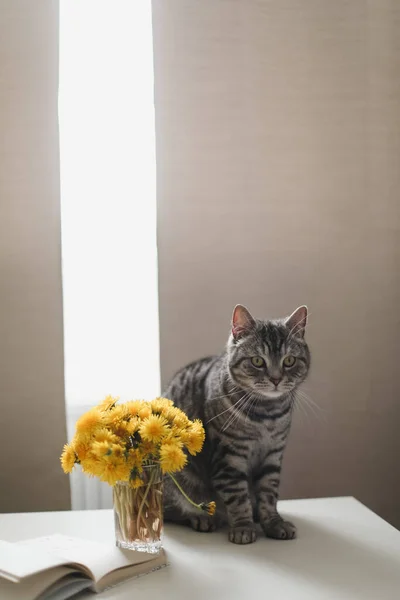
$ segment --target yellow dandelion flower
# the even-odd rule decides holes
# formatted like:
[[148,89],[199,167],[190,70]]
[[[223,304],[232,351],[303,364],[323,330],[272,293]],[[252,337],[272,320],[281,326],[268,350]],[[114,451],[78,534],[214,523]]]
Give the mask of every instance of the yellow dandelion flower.
[[135,401],[129,401],[125,403],[125,405],[130,416],[137,416],[139,411],[143,406],[143,401],[137,400],[133,400]]
[[133,435],[138,431],[140,424],[139,418],[133,417],[127,423],[126,427],[128,435]]
[[143,480],[139,477],[134,477],[136,478],[130,479],[130,486],[131,488],[136,489],[142,486],[143,486]]
[[141,419],[145,419],[149,417],[152,413],[150,403],[142,401],[144,402],[140,403],[142,404],[138,411],[138,415]]
[[160,462],[161,468],[164,473],[176,472],[182,470],[185,466],[187,462],[187,458],[185,454],[182,449],[181,444],[177,443],[169,442],[162,445],[160,451]]
[[184,428],[188,426],[190,422],[187,416],[183,411],[176,407],[172,406],[168,410],[165,414],[165,416],[169,422],[179,428]]
[[205,435],[205,433],[203,425],[201,420],[199,419],[195,419],[192,423],[191,421],[190,427],[191,431],[192,431],[199,434],[200,435]]
[[76,461],[76,457],[75,452],[72,446],[68,444],[65,444],[60,459],[63,471],[68,474],[72,472]]
[[202,425],[198,426],[197,422],[195,427],[191,426],[188,430],[184,431],[181,436],[182,441],[190,454],[194,455],[200,452],[203,446],[205,437],[205,433]]
[[103,470],[102,460],[101,460],[92,454],[90,452],[87,457],[83,460],[81,464],[82,470],[84,474],[92,477],[100,477]]
[[143,460],[143,455],[141,451],[137,449],[132,449],[132,448],[128,451],[126,460],[129,465],[131,469],[141,469]]
[[168,412],[169,408],[173,407],[173,401],[165,398],[160,397],[151,401],[151,407],[153,412],[160,413],[164,414],[162,413]]
[[204,443],[205,437],[205,431],[201,421],[197,419],[191,423],[189,427],[181,434],[182,440],[184,444],[188,450],[192,455],[196,454],[201,451]]
[[100,427],[102,428],[97,429],[94,434],[94,440],[97,442],[107,442],[110,444],[119,442],[118,441],[118,437],[113,433],[105,427]]
[[115,436],[121,440],[127,438],[131,435],[130,432],[129,422],[127,421],[122,421],[118,423],[112,428],[115,435]]
[[119,399],[118,397],[114,397],[110,395],[109,395],[98,405],[98,409],[102,411],[106,411],[111,409],[111,408],[115,406],[115,405]]
[[183,447],[185,437],[184,433],[185,435],[186,430],[184,429],[178,428],[173,425],[171,425],[169,430],[167,434],[163,439],[162,442],[164,443],[168,443],[177,444],[181,447]]
[[92,433],[88,432],[78,433],[80,432],[75,432],[75,434],[71,443],[76,444],[86,444],[90,445],[93,436]]
[[144,462],[150,460],[153,456],[157,454],[157,443],[145,440],[142,440],[137,450],[138,454],[139,457],[140,455],[141,462]]
[[147,441],[154,442],[158,442],[167,434],[168,430],[167,423],[166,419],[159,415],[150,415],[149,417],[144,419],[141,424],[139,428],[139,432],[142,439]]
[[213,501],[212,501],[208,503],[200,503],[199,508],[205,512],[209,515],[212,516],[215,514],[216,510],[216,503]]
[[124,462],[119,463],[109,462],[103,464],[102,472],[99,476],[100,479],[105,482],[112,486],[113,486],[119,481],[128,481],[130,476],[131,467]]
[[71,445],[80,462],[81,461],[84,460],[90,450],[90,440],[85,436],[75,435],[74,439],[72,440]]
[[173,407],[174,405],[174,404],[173,400],[165,397],[159,397],[154,400],[160,402],[167,407]]
[[94,442],[92,445],[91,452],[96,459],[103,459],[103,458],[111,456],[112,452],[112,444],[111,444],[107,441],[104,441],[100,442]]
[[91,433],[95,430],[102,425],[102,415],[97,408],[93,408],[88,411],[81,416],[78,420],[76,424],[76,429],[77,433],[82,434],[87,434]]
[[127,410],[126,405],[122,404],[104,413],[103,419],[106,426],[113,428],[117,427],[119,424],[130,417],[129,411]]
[[110,446],[111,454],[112,458],[126,461],[125,448],[123,445],[119,444],[113,444]]

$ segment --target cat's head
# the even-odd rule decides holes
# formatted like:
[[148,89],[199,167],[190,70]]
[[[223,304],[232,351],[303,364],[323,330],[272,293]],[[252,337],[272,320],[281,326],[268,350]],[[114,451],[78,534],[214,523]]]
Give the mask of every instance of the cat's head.
[[294,311],[290,317],[274,320],[262,320],[254,319],[248,310],[242,305],[237,305],[234,310],[232,320],[232,329],[228,344],[228,369],[234,384],[247,391],[251,391],[268,399],[277,399],[281,396],[295,389],[307,376],[310,364],[310,353],[304,335],[307,322],[307,307],[303,306]]

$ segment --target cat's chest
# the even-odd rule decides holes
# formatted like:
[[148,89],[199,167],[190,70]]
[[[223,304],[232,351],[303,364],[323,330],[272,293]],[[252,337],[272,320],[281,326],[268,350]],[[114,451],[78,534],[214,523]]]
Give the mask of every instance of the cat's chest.
[[256,471],[264,462],[269,453],[273,450],[276,445],[275,441],[267,432],[263,432],[258,438],[251,440],[248,446],[248,453],[247,460],[248,466],[250,471]]
[[285,446],[290,424],[287,419],[280,419],[280,420],[264,422],[257,431],[253,431],[253,435],[249,439],[247,458],[248,467],[251,472],[257,471],[265,462],[268,456],[275,452],[278,448],[283,450]]

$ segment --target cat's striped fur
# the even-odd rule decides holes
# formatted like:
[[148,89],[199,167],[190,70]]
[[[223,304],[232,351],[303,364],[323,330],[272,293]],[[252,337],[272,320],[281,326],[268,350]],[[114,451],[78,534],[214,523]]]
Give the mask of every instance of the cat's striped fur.
[[190,458],[188,467],[178,476],[179,482],[197,503],[217,499],[217,513],[214,518],[200,514],[186,501],[167,477],[165,484],[165,519],[179,522],[186,522],[199,531],[212,531],[220,524],[229,523],[229,539],[235,543],[250,543],[256,539],[255,522],[259,521],[266,535],[277,539],[291,539],[297,534],[293,524],[284,521],[277,512],[277,508],[282,458],[289,431],[297,386],[305,380],[310,366],[310,354],[304,336],[307,314],[306,307],[298,308],[290,318],[271,321],[255,320],[245,308],[239,305],[235,309],[232,322],[232,332],[225,352],[219,356],[202,359],[187,366],[176,374],[163,394],[185,411],[191,419],[201,418],[206,430],[206,441],[202,454]]

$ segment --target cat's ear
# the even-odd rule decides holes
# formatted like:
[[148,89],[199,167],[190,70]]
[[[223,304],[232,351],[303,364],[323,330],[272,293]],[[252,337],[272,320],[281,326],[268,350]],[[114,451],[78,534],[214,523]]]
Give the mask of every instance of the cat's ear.
[[232,337],[236,340],[250,332],[255,326],[255,321],[249,311],[243,306],[239,304],[235,308],[233,312],[232,321]]
[[307,320],[308,310],[306,306],[301,306],[294,311],[286,320],[285,324],[289,329],[291,334],[297,335],[304,338],[305,329],[307,324]]

